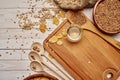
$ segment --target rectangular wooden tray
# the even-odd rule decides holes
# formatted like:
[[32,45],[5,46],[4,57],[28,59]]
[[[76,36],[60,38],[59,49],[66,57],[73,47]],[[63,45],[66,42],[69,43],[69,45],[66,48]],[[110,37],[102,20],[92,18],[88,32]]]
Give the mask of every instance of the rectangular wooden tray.
[[[48,36],[44,42],[44,48],[66,69],[76,80],[116,80],[120,73],[120,51],[116,49],[113,46],[106,42],[106,41],[96,34],[88,30],[83,30],[83,34],[82,38],[79,42],[75,43],[72,43],[68,41],[66,37],[62,38],[63,43],[64,44],[60,46],[55,43],[49,43],[49,39],[53,36],[59,33],[64,29],[67,29],[70,25],[71,23],[67,20],[65,20],[59,27]],[[112,74],[112,77],[110,78],[105,77],[110,73]]]

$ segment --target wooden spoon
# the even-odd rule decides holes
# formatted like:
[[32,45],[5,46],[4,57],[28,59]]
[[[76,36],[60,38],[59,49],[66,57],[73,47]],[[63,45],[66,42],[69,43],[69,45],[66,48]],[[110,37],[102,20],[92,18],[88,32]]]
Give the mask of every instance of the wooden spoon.
[[54,68],[53,68],[47,64],[41,61],[41,62],[36,61],[32,61],[30,64],[31,71],[32,70],[36,72],[43,72],[48,73],[46,72],[45,71],[43,67],[43,64],[45,66],[56,74],[63,80],[65,80],[65,78],[55,71]]
[[[98,29],[92,24],[92,22],[85,16],[84,13],[78,11],[78,12],[69,11],[67,12],[67,18],[71,24],[80,24],[81,28],[91,31],[91,32],[93,32],[105,40],[103,39],[116,48],[120,50],[120,42],[119,41],[117,41],[110,36],[106,34],[101,33]],[[83,22],[83,21],[86,21],[86,22]],[[82,17],[82,20],[81,20]],[[75,15],[75,14],[77,14]],[[78,14],[77,13],[78,13]],[[80,19],[79,18],[80,18]],[[81,23],[82,22],[82,23]]]
[[[59,66],[57,65],[45,55],[43,46],[39,42],[36,42],[32,44],[31,49],[32,51],[36,51],[36,53],[38,53],[38,54],[35,54],[31,56],[34,56],[38,60],[38,63],[40,61],[41,63],[45,63],[44,65],[49,66],[50,67],[47,63],[43,62],[42,57],[41,56],[45,57],[46,59],[55,66],[57,69],[60,70],[69,80],[73,80],[69,77],[70,76],[63,71],[63,69],[60,68]],[[36,50],[34,50],[34,46],[35,48],[39,49],[39,52],[37,52]],[[34,52],[35,53],[35,52]],[[30,58],[31,59],[31,58]]]
[[[93,32],[100,36],[102,38],[116,48],[120,50],[120,42],[118,41],[106,34],[101,33],[91,22],[87,19],[87,22],[81,26],[82,28]],[[89,25],[89,26],[88,27],[88,25]]]

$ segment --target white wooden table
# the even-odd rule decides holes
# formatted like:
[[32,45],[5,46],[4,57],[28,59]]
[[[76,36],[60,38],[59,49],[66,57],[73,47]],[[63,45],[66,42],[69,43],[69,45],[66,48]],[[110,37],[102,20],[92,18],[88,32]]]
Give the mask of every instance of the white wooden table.
[[[19,20],[16,17],[17,12],[18,14],[18,10],[23,12],[27,10],[28,10],[28,6],[27,1],[30,1],[28,0],[0,0],[0,80],[22,80],[29,75],[32,74],[37,73],[32,71],[31,70],[29,67],[30,62],[28,58],[28,54],[30,51],[30,47],[33,42],[40,42],[42,44],[44,40],[57,26],[53,25],[51,19],[47,21],[47,26],[51,28],[51,30],[46,32],[47,33],[42,33],[38,30],[34,29],[28,30],[22,30],[17,23],[14,23]],[[45,0],[40,0],[39,3],[34,3],[37,4],[37,8],[39,9],[43,7],[54,8],[48,4],[43,4],[41,3]],[[92,9],[89,9],[84,11],[87,16],[92,20]],[[120,41],[120,34],[115,35],[117,36],[113,36],[116,40]],[[59,78],[59,77],[50,71],[51,70],[46,69],[46,71]],[[31,0],[31,1],[35,2],[35,0]],[[55,70],[59,72],[57,69]],[[38,34],[37,36],[35,35]]]

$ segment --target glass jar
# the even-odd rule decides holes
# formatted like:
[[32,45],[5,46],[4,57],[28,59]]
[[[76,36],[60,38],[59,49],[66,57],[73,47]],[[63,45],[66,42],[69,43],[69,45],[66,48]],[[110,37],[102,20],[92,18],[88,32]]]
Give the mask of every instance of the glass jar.
[[81,29],[79,25],[75,24],[71,24],[69,28],[67,30],[67,39],[72,42],[78,42],[81,38],[83,31],[82,27]]

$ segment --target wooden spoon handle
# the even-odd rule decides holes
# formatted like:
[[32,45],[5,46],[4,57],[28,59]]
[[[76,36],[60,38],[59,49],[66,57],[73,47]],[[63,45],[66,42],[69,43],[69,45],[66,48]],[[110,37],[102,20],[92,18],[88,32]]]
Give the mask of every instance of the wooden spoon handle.
[[116,48],[120,50],[120,42],[107,35],[102,33],[89,21],[88,21],[83,25],[81,26],[82,28],[93,32],[100,36],[102,38]]
[[65,73],[63,69],[62,69],[51,60],[45,55],[43,54],[40,56],[43,56],[50,62],[59,70],[70,80],[72,80],[67,73]]
[[67,80],[64,78],[65,77],[61,75],[57,72],[56,72],[54,68],[53,68],[49,65],[48,64],[48,63],[41,61],[42,64],[52,71],[56,74],[61,78],[63,79],[61,80]]
[[[81,15],[80,13],[76,14],[75,12],[69,11],[67,13],[67,18],[71,24],[79,24],[82,28],[90,31],[96,34],[102,38],[110,44],[116,48],[120,50],[120,42],[117,41],[108,35],[101,33],[92,23],[84,14],[84,13],[81,12]],[[83,16],[85,19],[83,19],[87,21],[86,22],[82,24],[79,23],[81,22],[76,20],[82,20],[80,18]],[[80,15],[81,17],[79,17]],[[82,14],[83,14],[84,15],[82,15]],[[73,19],[73,17],[74,17],[74,18]]]

